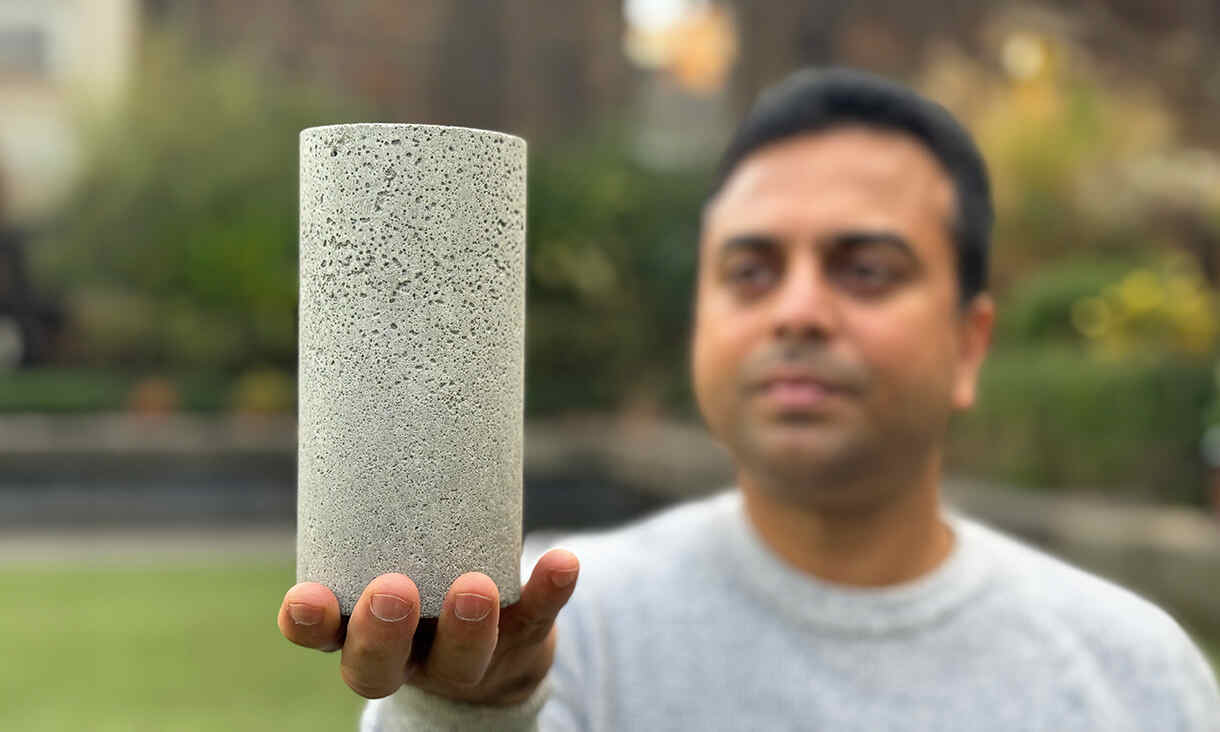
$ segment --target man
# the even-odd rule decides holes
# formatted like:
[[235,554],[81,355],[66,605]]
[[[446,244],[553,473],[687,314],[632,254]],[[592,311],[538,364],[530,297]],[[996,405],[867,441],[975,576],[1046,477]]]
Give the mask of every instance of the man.
[[[343,679],[370,699],[361,724],[364,730],[480,729],[609,730],[1220,730],[1220,691],[1202,655],[1171,616],[1135,595],[1018,542],[940,505],[941,465],[949,415],[972,404],[995,313],[985,289],[991,204],[984,164],[968,135],[943,109],[900,86],[863,73],[835,70],[798,73],[763,96],[730,144],[702,219],[692,348],[695,394],[709,428],[730,450],[738,467],[737,489],[685,504],[616,531],[573,537],[537,560],[518,604],[499,610],[496,586],[482,573],[465,574],[452,585],[427,660],[409,660],[419,604],[415,586],[403,575],[384,575],[371,582],[342,636],[335,597],[321,585],[305,583],[290,589],[278,616],[282,633],[300,645],[342,652]],[[583,558],[581,590],[574,593],[578,554]]]

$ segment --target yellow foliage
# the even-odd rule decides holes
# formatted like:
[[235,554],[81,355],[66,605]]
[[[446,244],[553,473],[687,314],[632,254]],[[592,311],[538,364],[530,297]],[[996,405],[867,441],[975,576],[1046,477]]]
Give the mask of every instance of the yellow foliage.
[[1083,298],[1072,307],[1072,323],[1100,355],[1118,357],[1152,349],[1176,351],[1187,355],[1202,356],[1211,353],[1220,334],[1220,300],[1208,287],[1190,259],[1180,255],[1166,258],[1158,268],[1138,268],[1097,296]]
[[244,373],[235,384],[230,395],[230,405],[233,410],[240,413],[273,413],[290,411],[294,406],[296,398],[296,383],[290,374],[271,368],[256,368]]

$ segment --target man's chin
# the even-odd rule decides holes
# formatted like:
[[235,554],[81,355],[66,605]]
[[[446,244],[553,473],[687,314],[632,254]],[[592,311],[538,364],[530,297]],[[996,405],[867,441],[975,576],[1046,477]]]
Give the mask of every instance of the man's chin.
[[840,433],[798,436],[781,434],[754,435],[755,439],[734,449],[739,467],[756,487],[779,501],[799,509],[848,515],[874,510],[880,501],[879,496],[870,491],[861,491],[861,479],[877,468],[877,457],[860,442]]
[[744,467],[762,473],[790,479],[823,478],[839,474],[845,469],[860,469],[864,451],[859,441],[845,431],[842,425],[820,420],[785,420],[771,422],[762,426],[754,426],[739,435],[740,439],[733,450]]

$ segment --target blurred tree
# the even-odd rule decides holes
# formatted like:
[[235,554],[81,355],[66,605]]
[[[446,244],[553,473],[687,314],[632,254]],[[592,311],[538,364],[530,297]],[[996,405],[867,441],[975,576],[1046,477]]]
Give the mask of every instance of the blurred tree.
[[527,404],[532,411],[615,406],[627,401],[652,401],[662,407],[690,412],[686,370],[688,329],[699,215],[710,172],[698,170],[660,172],[634,163],[614,134],[594,143],[553,147],[531,158],[529,201],[530,283],[527,365]]
[[124,109],[114,118],[91,122],[84,171],[63,211],[31,253],[33,268],[40,280],[66,303],[72,332],[67,360],[143,367],[235,369],[263,363],[290,370],[295,368],[295,318],[297,283],[297,131],[306,126],[334,121],[343,107],[311,90],[285,84],[236,59],[203,58],[186,53],[170,36],[150,39]]
[[[360,111],[268,76],[249,63],[191,55],[171,39],[154,40],[121,116],[94,125],[87,170],[58,222],[35,250],[39,278],[68,304],[73,351],[64,360],[142,370],[223,371],[236,378],[229,401],[235,408],[265,410],[290,406],[289,391],[268,370],[292,373],[296,356],[298,130],[351,117]],[[531,149],[529,202],[528,400],[531,412],[612,407],[628,399],[649,399],[668,406],[685,404],[686,329],[698,217],[707,171],[657,172],[631,162],[621,135],[609,131],[602,137]]]
[[1197,454],[1205,407],[1213,391],[1211,361],[1215,358],[1220,312],[1208,281],[1220,232],[1217,158],[1202,152],[1187,154],[1181,113],[1151,84],[1116,78],[1100,70],[1087,49],[1068,36],[1015,23],[998,23],[992,30],[999,55],[991,65],[951,47],[937,47],[924,68],[919,86],[955,111],[973,131],[990,166],[997,209],[991,276],[1000,307],[994,348],[984,367],[979,407],[956,422],[950,459],[955,469],[1048,490],[1089,489],[1134,498],[1203,504],[1204,472]]

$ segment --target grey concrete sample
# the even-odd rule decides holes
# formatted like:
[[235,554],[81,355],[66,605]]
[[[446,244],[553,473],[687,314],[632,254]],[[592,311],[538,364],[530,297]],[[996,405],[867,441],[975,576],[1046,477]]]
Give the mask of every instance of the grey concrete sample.
[[483,571],[499,585],[502,605],[517,601],[520,589],[525,282],[526,145],[523,139],[496,132],[430,125],[354,124],[308,128],[300,134],[300,267],[297,578],[330,586],[348,615],[368,582],[384,572],[402,572],[419,587],[423,617],[437,617],[448,585],[465,571]]

